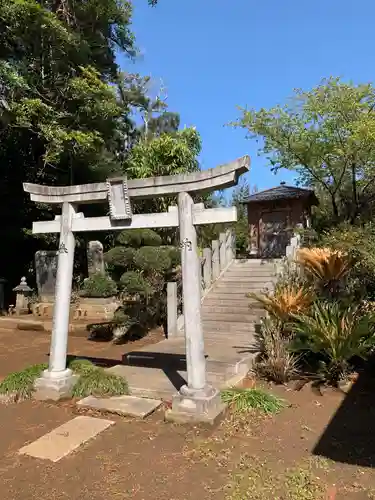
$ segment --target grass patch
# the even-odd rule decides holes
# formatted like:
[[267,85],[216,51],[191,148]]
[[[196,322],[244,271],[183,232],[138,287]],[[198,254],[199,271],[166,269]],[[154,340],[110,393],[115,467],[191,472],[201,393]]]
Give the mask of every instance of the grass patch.
[[320,479],[319,481],[309,468],[300,468],[289,471],[286,475],[285,480],[285,489],[288,500],[316,500],[325,498],[325,489]]
[[224,403],[226,403],[237,411],[244,412],[255,409],[267,414],[273,414],[277,413],[285,406],[285,402],[281,399],[260,389],[250,389],[233,388],[222,391],[221,396]]
[[72,396],[79,398],[85,397],[90,395],[98,397],[113,396],[117,396],[129,394],[129,391],[127,381],[122,377],[105,372],[103,368],[95,366],[94,364],[87,360],[83,359],[76,359],[69,364],[69,367],[76,373],[80,375],[78,380],[73,389]]
[[80,359],[78,358],[73,360],[68,363],[68,367],[75,373],[80,375],[84,375],[92,372],[98,369],[98,367],[96,366],[90,361],[86,359]]
[[322,500],[326,499],[327,483],[322,479],[317,477],[313,470],[309,465],[303,464],[294,468],[275,471],[273,467],[267,465],[261,462],[255,457],[251,457],[244,455],[237,465],[237,472],[233,475],[232,480],[227,486],[228,492],[225,498],[227,500],[268,500],[272,499],[277,500]]
[[48,366],[47,364],[36,364],[17,372],[11,373],[5,377],[3,381],[0,384],[0,394],[14,397],[15,401],[23,400],[31,397],[34,390],[34,385],[35,381]]
[[[91,395],[100,397],[105,396],[114,396],[125,395],[129,393],[127,381],[121,377],[107,373],[104,369],[96,366],[91,361],[84,359],[75,359],[67,365],[73,372],[79,375],[79,378],[73,389],[72,396],[79,398]],[[34,390],[34,384],[36,380],[48,366],[47,364],[37,364],[26,368],[21,371],[12,373],[5,377],[0,384],[0,395],[8,396],[14,401],[19,401],[30,398]]]

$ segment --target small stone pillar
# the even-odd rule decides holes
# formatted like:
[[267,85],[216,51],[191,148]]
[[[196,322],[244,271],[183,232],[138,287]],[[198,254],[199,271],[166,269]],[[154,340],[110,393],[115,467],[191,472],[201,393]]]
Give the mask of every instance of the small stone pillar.
[[211,288],[210,287],[212,283],[212,252],[210,248],[204,248],[203,251],[204,262],[203,271],[203,278],[205,285],[205,289]]
[[219,238],[219,255],[220,267],[220,271],[223,271],[226,267],[227,264],[226,259],[226,233],[220,233]]
[[168,282],[167,285],[167,332],[168,338],[172,338],[178,336],[179,332],[177,323],[178,317],[178,297],[177,282]]
[[17,314],[29,314],[29,298],[33,290],[27,285],[26,278],[22,276],[20,284],[13,289],[14,292],[16,292],[16,304],[15,309]]
[[231,263],[234,258],[233,243],[233,230],[229,228],[226,232],[226,258],[227,266],[230,262]]
[[219,241],[217,240],[213,240],[212,243],[212,280],[213,282],[217,280],[220,274],[220,270],[219,249]]

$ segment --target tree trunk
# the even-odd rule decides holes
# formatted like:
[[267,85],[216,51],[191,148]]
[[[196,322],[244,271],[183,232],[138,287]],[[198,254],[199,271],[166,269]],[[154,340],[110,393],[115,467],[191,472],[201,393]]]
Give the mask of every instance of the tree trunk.
[[352,184],[352,205],[350,221],[353,225],[359,212],[358,202],[357,187],[356,174],[356,170],[355,172],[356,167],[355,163],[352,163],[351,168],[352,180],[351,178]]
[[334,194],[331,194],[331,201],[333,212],[335,219],[338,219],[339,215],[338,207],[337,204],[336,199]]

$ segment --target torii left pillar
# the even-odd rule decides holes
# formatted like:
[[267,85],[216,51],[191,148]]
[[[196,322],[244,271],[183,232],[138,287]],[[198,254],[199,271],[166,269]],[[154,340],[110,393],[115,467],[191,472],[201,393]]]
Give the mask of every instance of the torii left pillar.
[[69,322],[70,302],[72,285],[74,261],[75,239],[72,230],[72,221],[76,211],[74,205],[65,201],[62,205],[61,224],[55,298],[53,321],[49,363],[49,368],[43,372],[41,377],[36,380],[35,387],[35,398],[42,400],[58,400],[70,395],[73,386],[76,381],[76,377],[66,365],[68,340]]

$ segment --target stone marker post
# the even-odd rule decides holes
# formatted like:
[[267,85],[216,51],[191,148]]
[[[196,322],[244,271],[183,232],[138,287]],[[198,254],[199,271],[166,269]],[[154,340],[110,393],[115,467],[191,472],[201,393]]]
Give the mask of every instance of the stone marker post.
[[88,273],[89,277],[98,273],[103,274],[105,273],[105,269],[103,251],[103,244],[99,241],[90,241],[88,244],[87,251]]
[[219,238],[219,255],[220,267],[220,271],[223,271],[226,267],[226,233],[220,233]]
[[56,284],[57,264],[58,260],[58,252],[54,250],[52,251],[37,251],[35,254],[35,267],[37,288],[39,297],[42,302],[53,302],[54,300]]
[[205,289],[207,290],[211,286],[212,280],[212,252],[210,248],[204,248],[203,251],[204,262],[203,271],[203,277],[205,285]]
[[212,280],[215,281],[217,280],[220,274],[220,265],[219,250],[220,246],[218,240],[213,240],[212,243]]
[[178,317],[178,299],[177,282],[168,282],[167,285],[167,332],[168,338],[176,337],[178,334],[178,327],[177,323]]
[[233,245],[233,229],[228,229],[226,232],[226,259],[228,265],[234,258]]

